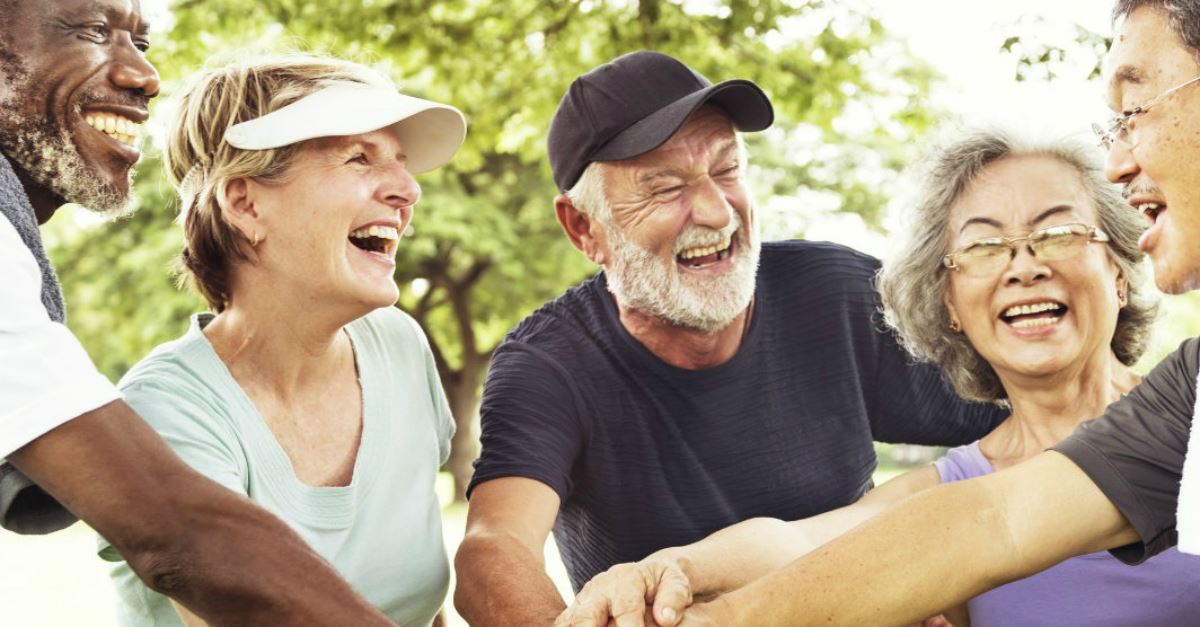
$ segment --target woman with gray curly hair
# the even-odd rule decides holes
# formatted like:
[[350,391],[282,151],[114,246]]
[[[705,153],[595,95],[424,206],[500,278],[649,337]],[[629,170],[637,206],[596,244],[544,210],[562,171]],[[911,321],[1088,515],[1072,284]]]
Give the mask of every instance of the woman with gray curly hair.
[[[1130,368],[1143,353],[1158,306],[1146,282],[1137,241],[1144,227],[1104,177],[1093,148],[1071,142],[1027,142],[993,130],[968,133],[932,154],[902,248],[880,273],[886,319],[915,357],[940,365],[959,394],[970,399],[995,402],[1012,410],[1009,417],[980,441],[952,450],[935,464],[908,472],[874,490],[852,505],[804,520],[753,519],[731,527],[689,546],[660,550],[639,563],[618,565],[586,585],[560,623],[578,625],[618,608],[638,607],[638,597],[653,601],[653,615],[660,625],[675,625],[694,596],[725,593],[784,565],[912,494],[943,483],[975,477],[1014,465],[1056,444],[1136,385],[1141,378]],[[945,613],[953,625],[1065,625],[1192,624],[1200,613],[1200,559],[1169,550],[1133,570],[1104,552],[1073,558],[1036,575],[989,591]],[[1161,591],[1181,587],[1190,593],[1166,598]]]

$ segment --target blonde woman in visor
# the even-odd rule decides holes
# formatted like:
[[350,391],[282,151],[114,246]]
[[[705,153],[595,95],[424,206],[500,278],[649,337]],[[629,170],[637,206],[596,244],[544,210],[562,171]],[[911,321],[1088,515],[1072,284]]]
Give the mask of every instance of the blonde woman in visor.
[[[183,337],[159,347],[126,374],[120,385],[125,398],[187,462],[219,483],[254,500],[289,523],[368,600],[395,621],[407,626],[436,625],[450,578],[433,478],[447,457],[454,428],[427,341],[416,322],[395,308],[394,255],[422,192],[413,176],[446,164],[464,140],[463,116],[452,107],[401,95],[388,80],[358,64],[324,57],[294,56],[228,65],[203,72],[183,91],[164,160],[181,196],[185,239],[182,261],[187,278],[213,310],[195,315]],[[112,566],[122,625],[195,625],[200,621],[143,585],[124,562]],[[102,541],[101,556],[115,561],[121,558]]]

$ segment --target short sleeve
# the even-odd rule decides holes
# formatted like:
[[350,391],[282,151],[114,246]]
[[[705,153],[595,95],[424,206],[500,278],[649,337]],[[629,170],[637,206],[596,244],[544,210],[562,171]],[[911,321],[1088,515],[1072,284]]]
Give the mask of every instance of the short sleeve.
[[1195,402],[1197,372],[1200,367],[1200,339],[1191,338],[1159,364],[1125,397],[1109,406],[1102,417],[1083,424],[1068,438],[1054,448],[1081,468],[1125,517],[1140,537],[1141,542],[1112,550],[1113,556],[1135,565],[1176,544],[1176,506]]
[[414,320],[412,324],[421,340],[428,388],[434,407],[435,426],[438,438],[439,454],[439,464],[444,465],[448,462],[451,451],[451,443],[456,430],[456,424],[447,399],[438,371],[434,357],[427,338]]
[[119,398],[116,388],[97,370],[82,347],[65,325],[51,320],[41,301],[41,270],[9,221],[0,218],[0,294],[4,295],[0,302],[0,395],[0,459],[45,433],[75,417],[102,406]]
[[[128,404],[159,434],[182,460],[198,472],[226,488],[243,495],[247,494],[245,479],[247,472],[246,462],[237,439],[229,424],[210,409],[210,405],[191,393],[188,386],[177,381],[157,380],[144,380],[122,385],[122,391]],[[102,558],[109,561],[118,561],[122,559],[107,542],[101,539],[99,553]]]
[[[870,320],[867,340],[858,342],[858,346],[869,346],[875,367],[873,385],[868,381],[868,395],[872,394],[868,407],[874,440],[883,442],[940,446],[961,446],[975,441],[992,431],[1009,413],[995,404],[966,401],[958,395],[940,369],[929,363],[918,361],[901,346],[894,330],[885,324],[881,311],[882,305],[872,279],[865,281],[871,296],[870,310],[861,313]],[[855,301],[867,302],[865,296]]]
[[539,481],[549,486],[565,501],[573,489],[571,472],[585,439],[577,392],[568,373],[547,355],[526,344],[506,343],[498,349],[492,360],[481,403],[481,455],[475,463],[475,472],[468,489],[468,496],[475,487],[489,480],[505,477],[524,477]]

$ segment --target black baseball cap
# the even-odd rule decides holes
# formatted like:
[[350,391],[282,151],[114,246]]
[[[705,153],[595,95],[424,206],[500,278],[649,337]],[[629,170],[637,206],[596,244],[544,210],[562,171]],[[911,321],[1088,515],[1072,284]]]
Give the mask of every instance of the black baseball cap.
[[714,85],[706,78],[672,57],[658,52],[642,50],[623,55],[582,75],[573,82],[561,101],[552,120],[548,136],[548,153],[555,182],[562,192],[573,187],[589,163],[597,161],[613,161],[627,159],[653,150],[665,143],[699,107],[707,103],[716,106],[732,119],[736,130],[744,132],[760,131],[772,125],[774,115],[772,105],[763,91],[750,80],[729,80]]

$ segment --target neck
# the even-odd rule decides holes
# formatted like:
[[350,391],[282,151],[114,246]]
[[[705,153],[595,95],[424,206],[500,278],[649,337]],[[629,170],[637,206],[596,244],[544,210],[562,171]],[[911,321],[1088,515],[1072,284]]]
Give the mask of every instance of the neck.
[[42,185],[36,182],[21,169],[10,161],[13,170],[22,185],[31,205],[34,210],[38,224],[45,224],[61,206],[65,204],[65,200]]
[[1107,348],[1102,354],[1084,363],[1076,364],[1050,376],[1000,375],[1013,411],[1011,416],[994,431],[983,439],[982,445],[989,458],[1010,464],[1022,461],[1060,442],[1072,433],[1078,425],[1101,415],[1106,407],[1138,384],[1140,377],[1116,358]]
[[347,337],[341,332],[344,326],[360,316],[337,315],[311,297],[286,297],[287,291],[244,281],[234,287],[232,301],[203,331],[238,383],[252,382],[267,389],[284,401],[296,398],[300,390],[320,389],[348,362],[353,364],[353,352]]
[[753,299],[750,305],[721,330],[711,334],[674,325],[652,315],[617,304],[622,326],[638,341],[660,359],[677,368],[696,370],[717,366],[724,363],[733,357],[739,348],[749,324],[753,303]]

